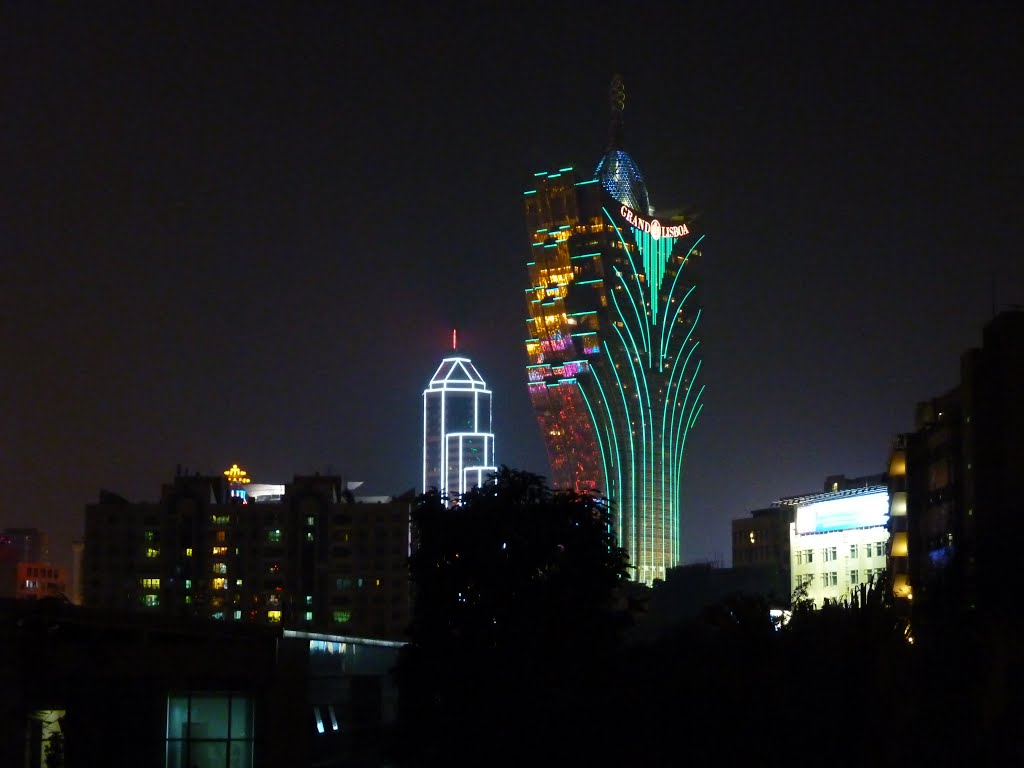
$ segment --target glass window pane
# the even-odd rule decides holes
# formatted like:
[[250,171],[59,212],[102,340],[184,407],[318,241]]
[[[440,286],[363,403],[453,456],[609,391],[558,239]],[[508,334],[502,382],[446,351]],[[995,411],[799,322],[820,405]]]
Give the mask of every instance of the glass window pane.
[[238,696],[232,696],[231,725],[231,730],[230,735],[232,739],[248,738],[252,738],[252,702],[248,697]]
[[192,700],[190,733],[192,738],[228,738],[228,696],[215,694],[193,694]]
[[167,731],[166,735],[168,739],[176,739],[187,738],[186,725],[188,721],[188,697],[179,695],[169,695],[168,699],[167,722]]
[[191,768],[222,768],[226,767],[227,751],[227,742],[221,741],[206,742],[202,741],[192,741],[190,745],[191,749]]
[[230,768],[251,768],[253,761],[253,743],[250,741],[232,741],[230,744]]
[[167,768],[189,768],[185,756],[185,751],[186,743],[181,741],[167,741],[166,764]]

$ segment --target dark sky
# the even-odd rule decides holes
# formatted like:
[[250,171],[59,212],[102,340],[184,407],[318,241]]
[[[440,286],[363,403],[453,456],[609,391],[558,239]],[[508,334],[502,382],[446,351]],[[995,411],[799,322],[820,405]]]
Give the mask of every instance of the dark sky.
[[1019,251],[1024,154],[1019,13],[1012,6],[977,3],[516,3],[485,11],[473,4],[285,3],[60,4],[25,1],[0,9],[0,488],[0,526],[37,525],[52,532],[54,559],[67,563],[70,537],[81,534],[84,507],[105,487],[137,500],[154,500],[177,466],[216,473],[238,461],[257,481],[284,482],[297,473],[332,471],[365,483],[367,493],[398,493],[420,482],[421,392],[445,350],[452,326],[494,391],[498,462],[546,475],[545,457],[526,394],[524,336],[527,241],[520,205],[536,170],[594,165],[607,137],[607,86],[616,70],[626,79],[626,146],[645,174],[654,206],[702,209],[705,408],[690,440],[682,549],[685,560],[730,559],[729,521],[779,497],[818,488],[826,475],[882,472],[891,437],[911,426],[914,403],[956,384],[960,352],[977,343],[994,304],[1024,303],[1024,262]]

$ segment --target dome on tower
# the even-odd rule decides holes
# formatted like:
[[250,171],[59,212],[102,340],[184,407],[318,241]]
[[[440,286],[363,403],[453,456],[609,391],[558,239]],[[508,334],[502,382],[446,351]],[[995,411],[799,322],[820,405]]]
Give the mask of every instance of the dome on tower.
[[595,170],[595,177],[599,179],[604,189],[617,201],[646,216],[653,213],[645,183],[639,168],[629,154],[617,147],[611,147],[599,161]]

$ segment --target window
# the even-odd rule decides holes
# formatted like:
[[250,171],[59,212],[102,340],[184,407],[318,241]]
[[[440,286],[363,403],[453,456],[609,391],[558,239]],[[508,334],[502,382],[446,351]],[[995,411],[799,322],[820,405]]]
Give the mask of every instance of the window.
[[169,768],[181,766],[213,766],[231,768],[249,768],[253,763],[253,706],[250,698],[228,693],[191,692],[168,695],[165,765]]
[[237,578],[236,581],[236,585],[237,587],[241,587],[243,585],[243,581],[241,578]]
[[228,547],[224,546],[213,546],[211,551],[212,555],[217,556],[223,556],[227,554]]
[[837,547],[827,547],[822,550],[823,559],[825,562],[834,561],[837,559]]
[[801,551],[797,551],[796,556],[796,564],[798,565],[802,565],[803,557],[803,552]]
[[212,564],[212,572],[220,574],[227,574],[227,567],[226,563],[220,562],[216,562]]
[[307,516],[306,519],[306,525],[309,526],[313,526],[315,523],[315,518],[312,516]]
[[148,547],[146,551],[146,558],[155,558],[159,557],[160,553],[160,548]]
[[858,545],[853,543],[850,547],[850,558],[858,558]]
[[306,611],[305,614],[305,621],[310,622],[313,620],[313,613],[310,611]]
[[215,541],[222,543],[226,542],[226,532],[222,530],[216,532],[215,537]]
[[340,624],[348,623],[350,621],[351,615],[350,611],[338,610],[334,610],[333,613],[333,622]]
[[233,613],[233,619],[236,620],[240,620],[241,618],[241,610],[235,610]]
[[885,548],[885,542],[876,542],[876,556],[880,557],[885,554],[884,546]]
[[159,595],[153,594],[146,594],[142,596],[142,604],[146,607],[159,607]]
[[160,585],[160,578],[141,578],[140,581],[141,586],[146,589],[159,589]]
[[314,536],[313,532],[306,532],[305,536],[306,540],[306,541],[310,542],[314,541]]
[[192,585],[192,583],[191,579],[186,579],[185,582],[185,589],[187,590],[191,589]]
[[272,529],[268,531],[267,536],[268,541],[273,542],[280,542],[282,538],[281,529]]
[[352,578],[336,578],[336,590],[346,590],[352,587]]
[[312,595],[306,595],[305,598],[305,603],[307,606],[312,605],[313,601],[313,599]]
[[148,530],[144,534],[144,540],[147,542],[151,542],[156,539],[156,535],[154,531]]
[[267,618],[269,622],[274,623],[280,623],[282,614],[281,610],[273,609],[275,610],[267,610]]
[[858,579],[859,574],[858,570],[850,570],[850,583],[855,585],[859,583],[859,577]]
[[185,549],[185,556],[188,557],[192,557],[193,553],[193,551],[191,547]]
[[838,576],[837,572],[830,572],[828,576],[829,576],[829,586],[838,586]]
[[813,563],[813,550],[809,549],[805,551],[805,561],[808,565]]
[[228,587],[227,583],[227,579],[222,577],[218,577],[211,580],[211,587],[216,590],[226,590]]

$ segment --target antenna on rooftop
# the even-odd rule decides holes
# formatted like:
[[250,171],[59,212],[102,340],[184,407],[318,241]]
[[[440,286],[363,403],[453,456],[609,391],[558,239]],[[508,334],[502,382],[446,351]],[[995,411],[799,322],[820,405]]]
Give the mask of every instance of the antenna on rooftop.
[[452,330],[452,350],[457,352],[457,331],[454,327]]

